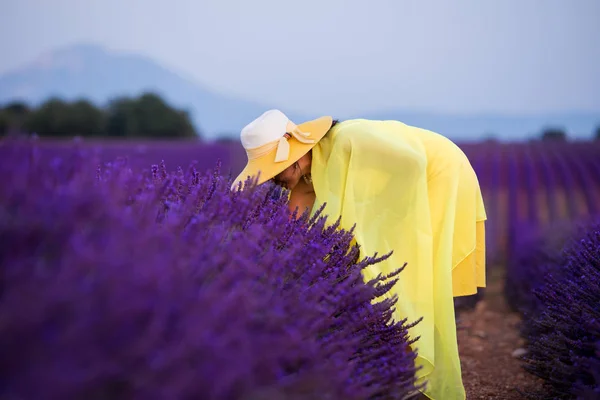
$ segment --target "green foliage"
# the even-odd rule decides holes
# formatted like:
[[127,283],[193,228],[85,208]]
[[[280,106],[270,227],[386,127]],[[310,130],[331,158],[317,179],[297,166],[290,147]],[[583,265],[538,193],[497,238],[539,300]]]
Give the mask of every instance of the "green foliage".
[[78,132],[77,125],[74,120],[78,117],[71,112],[71,105],[58,98],[51,98],[30,114],[26,120],[24,127],[26,131],[35,132],[42,136],[66,137],[76,135],[81,135],[86,131],[85,126],[82,131]]
[[27,104],[17,101],[9,103],[2,108],[0,108],[0,136],[6,135],[10,130],[22,130],[25,120],[30,112],[30,109]]
[[6,112],[4,109],[0,109],[0,137],[1,137],[7,134],[9,127],[9,120]]
[[548,141],[546,140],[561,141],[566,141],[567,139],[567,135],[565,131],[561,129],[557,128],[548,128],[543,131],[541,136],[543,140]]
[[145,93],[136,98],[123,97],[112,100],[106,108],[101,108],[84,99],[80,99],[70,102],[65,101],[59,98],[50,98],[38,107],[31,110],[26,104],[15,102],[0,108],[0,135],[4,135],[12,130],[30,133],[36,133],[40,136],[61,137],[84,136],[82,137],[167,138],[197,137],[197,134],[186,111],[175,109],[168,104],[159,96],[152,93]]
[[164,137],[193,137],[195,133],[187,112],[174,109],[164,102],[158,95],[147,93],[136,99],[124,97],[113,100],[109,105],[107,115],[107,131],[110,136],[125,137],[149,137],[153,138]]
[[25,116],[30,110],[29,106],[25,103],[23,102],[15,101],[8,104],[4,107],[4,110],[9,114],[15,116]]

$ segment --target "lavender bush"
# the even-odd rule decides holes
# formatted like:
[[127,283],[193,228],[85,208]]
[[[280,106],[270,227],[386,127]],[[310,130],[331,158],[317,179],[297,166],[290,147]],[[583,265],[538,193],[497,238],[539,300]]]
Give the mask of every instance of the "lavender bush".
[[568,243],[575,231],[577,225],[569,222],[560,221],[551,224],[544,229],[537,225],[522,223],[513,230],[513,240],[514,244],[507,263],[504,289],[505,299],[513,311],[520,312],[525,318],[534,317],[542,305],[533,291],[543,286],[543,277],[550,271],[559,268],[563,260],[563,247]]
[[547,385],[547,391],[541,398],[565,399],[579,397],[600,393],[600,381],[599,377],[600,355],[597,348],[600,338],[600,223],[590,224],[581,239],[566,246],[561,257],[562,261],[548,264],[546,268],[546,273],[537,278],[544,283],[534,291],[541,304],[536,314],[525,320],[524,328],[528,341],[528,353],[524,358],[526,370],[543,379]]
[[76,153],[85,154],[96,157],[102,163],[113,162],[118,159],[127,158],[127,165],[135,173],[139,173],[164,160],[169,169],[174,171],[179,165],[185,167],[194,162],[196,169],[202,173],[213,169],[217,161],[221,161],[221,172],[225,174],[231,172],[234,176],[243,169],[245,154],[241,145],[222,143],[211,143],[195,140],[142,140],[74,138],[73,140],[59,140],[47,138],[40,138],[37,144],[39,161],[43,163],[50,162],[54,157],[67,158],[71,157]]
[[[586,369],[591,375],[591,379],[589,384],[578,382],[574,390],[578,395],[578,397],[585,399],[595,399],[600,398],[600,340],[596,344],[595,357],[586,358],[583,362]],[[600,329],[598,326],[596,330]]]
[[289,216],[281,190],[265,185],[240,192],[229,191],[230,180],[220,176],[218,169],[212,174],[200,174],[192,167],[172,173],[157,165],[149,175],[134,174],[124,163],[96,169],[94,161],[75,153],[72,159],[56,159],[50,164],[39,163],[32,146],[4,143],[0,148],[0,278],[0,372],[0,399],[261,399],[402,399],[416,393],[414,354],[408,346],[407,321],[391,321],[394,300],[373,301],[391,287],[401,272],[369,282],[363,282],[360,270],[387,257],[359,257],[359,249],[350,245],[353,233],[325,225],[325,217]]

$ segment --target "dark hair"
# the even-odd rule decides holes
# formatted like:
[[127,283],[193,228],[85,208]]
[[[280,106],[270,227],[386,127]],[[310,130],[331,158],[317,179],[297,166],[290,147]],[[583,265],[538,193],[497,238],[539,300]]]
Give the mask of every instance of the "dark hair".
[[323,136],[326,137],[329,135],[329,131],[336,125],[340,122],[339,121],[338,119],[333,119],[332,123],[326,134]]

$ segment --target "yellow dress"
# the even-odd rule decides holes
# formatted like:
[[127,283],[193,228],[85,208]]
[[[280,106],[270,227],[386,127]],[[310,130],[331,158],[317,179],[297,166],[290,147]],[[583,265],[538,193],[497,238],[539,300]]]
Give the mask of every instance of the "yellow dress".
[[418,374],[420,382],[428,382],[424,394],[431,399],[465,399],[457,343],[453,297],[474,294],[478,287],[485,287],[485,252],[484,223],[486,215],[477,177],[464,153],[448,139],[436,133],[394,121],[377,121],[358,119],[339,122],[313,149],[311,173],[316,196],[313,212],[326,202],[324,213],[332,224],[341,215],[342,228],[349,229],[355,224],[355,240],[360,244],[363,257],[393,251],[392,257],[365,270],[364,276],[367,281],[381,274],[387,274],[408,263],[389,295],[397,294],[398,298],[394,320],[407,318],[411,322],[423,317],[422,321],[408,331],[411,337],[420,337],[414,346],[417,353],[417,365],[422,367]]

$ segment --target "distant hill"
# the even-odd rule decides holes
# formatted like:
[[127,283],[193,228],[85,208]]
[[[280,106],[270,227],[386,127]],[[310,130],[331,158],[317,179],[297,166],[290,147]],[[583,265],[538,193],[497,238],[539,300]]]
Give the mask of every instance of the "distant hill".
[[[121,95],[137,95],[143,91],[150,90],[157,92],[173,105],[190,110],[194,122],[204,137],[213,138],[224,135],[236,137],[243,126],[266,110],[277,105],[248,101],[218,93],[171,71],[148,58],[139,55],[113,52],[96,45],[76,45],[51,52],[24,66],[0,76],[0,104],[15,100],[24,100],[31,104],[37,104],[54,95],[67,99],[83,97],[103,105],[108,99]],[[491,135],[504,140],[519,140],[538,135],[544,127],[557,127],[566,129],[570,137],[588,138],[600,124],[600,113],[573,113],[517,116],[513,115],[454,115],[418,113],[402,110],[382,110],[381,112],[358,115],[334,115],[339,119],[354,118],[397,119],[409,124],[419,126],[439,132],[454,139],[482,139]],[[289,110],[285,110],[293,120],[299,121],[317,116],[306,116]]]

